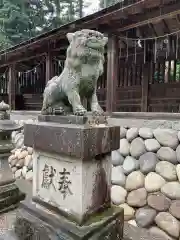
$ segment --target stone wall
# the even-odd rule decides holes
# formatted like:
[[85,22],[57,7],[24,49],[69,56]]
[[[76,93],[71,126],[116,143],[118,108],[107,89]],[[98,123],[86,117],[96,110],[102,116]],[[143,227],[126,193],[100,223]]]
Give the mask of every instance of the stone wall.
[[124,208],[125,216],[125,220],[132,224],[140,227],[149,229],[151,233],[157,233],[161,235],[166,239],[178,239],[180,234],[180,168],[180,132],[170,129],[156,129],[154,130],[150,128],[127,128],[121,127],[120,134],[120,149],[112,152],[112,181],[111,196],[113,204],[117,205]]
[[[16,179],[25,179],[31,181],[32,181],[33,177],[33,160],[32,156],[33,152],[33,148],[24,146],[24,130],[20,131],[14,131],[12,134],[12,141],[14,145],[14,149],[11,152],[12,154],[8,159],[9,164],[12,170],[13,174]],[[36,120],[28,119],[30,120],[23,121],[21,120],[16,122],[23,125],[26,122],[32,122]]]
[[[120,127],[120,148],[116,151],[112,151],[112,184],[111,193],[112,203],[116,205],[124,208],[125,216],[125,220],[129,223],[140,228],[147,229],[153,234],[162,236],[165,239],[178,239],[180,234],[180,159],[180,132],[172,129],[155,129],[144,127]],[[9,160],[10,165],[16,178],[23,178],[32,180],[33,169],[32,168],[32,157],[33,149],[24,146],[23,137],[23,130],[21,133],[17,132],[12,134],[12,137],[15,147]]]

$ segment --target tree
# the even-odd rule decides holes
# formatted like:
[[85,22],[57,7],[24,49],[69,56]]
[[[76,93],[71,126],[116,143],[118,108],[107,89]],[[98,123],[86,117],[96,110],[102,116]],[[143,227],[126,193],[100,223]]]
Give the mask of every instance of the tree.
[[119,2],[123,2],[125,0],[100,0],[100,8],[105,8],[110,6]]
[[48,31],[61,26],[78,18],[83,16],[84,0],[29,0],[0,0],[0,30],[1,28],[0,37],[0,50],[8,47],[14,45]]

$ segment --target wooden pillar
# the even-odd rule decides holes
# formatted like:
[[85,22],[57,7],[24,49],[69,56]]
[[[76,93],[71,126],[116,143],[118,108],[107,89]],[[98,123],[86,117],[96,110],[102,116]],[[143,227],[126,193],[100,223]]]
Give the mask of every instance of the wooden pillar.
[[114,36],[109,36],[108,40],[107,57],[107,84],[106,103],[106,111],[110,113],[111,113],[114,111],[116,111],[116,90],[118,79],[118,57],[119,49],[118,42],[118,38]]
[[141,106],[141,112],[147,112],[148,110],[148,98],[149,82],[149,81],[150,66],[152,66],[148,63],[145,63],[147,64],[144,64],[143,68],[142,77],[142,91]]
[[9,66],[8,79],[8,100],[10,108],[10,110],[15,110],[15,96],[16,92],[15,94],[16,82],[16,74],[15,65],[11,65]]
[[49,51],[46,56],[46,84],[53,76],[53,60],[52,55]]

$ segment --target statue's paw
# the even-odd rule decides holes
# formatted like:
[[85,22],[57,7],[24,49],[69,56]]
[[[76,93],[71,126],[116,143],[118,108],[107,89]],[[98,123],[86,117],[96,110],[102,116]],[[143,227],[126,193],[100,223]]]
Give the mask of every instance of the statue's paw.
[[55,116],[56,115],[64,115],[65,113],[64,107],[60,106],[60,107],[54,109]]
[[101,108],[99,104],[94,104],[91,109],[92,111],[92,115],[97,116],[104,116],[104,112],[102,108]]
[[74,112],[75,115],[80,116],[84,116],[87,112],[85,108],[81,107],[77,108],[76,108]]
[[104,116],[104,111],[103,110],[101,111],[94,111],[93,110],[92,115],[97,116]]

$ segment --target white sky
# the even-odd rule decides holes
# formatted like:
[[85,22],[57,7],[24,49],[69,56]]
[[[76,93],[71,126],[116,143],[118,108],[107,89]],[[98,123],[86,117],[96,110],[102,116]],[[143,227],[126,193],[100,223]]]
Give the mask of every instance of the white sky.
[[86,5],[87,2],[89,6],[87,9],[84,9],[84,13],[85,15],[93,13],[97,11],[98,11],[99,7],[99,0],[86,0],[84,1]]

